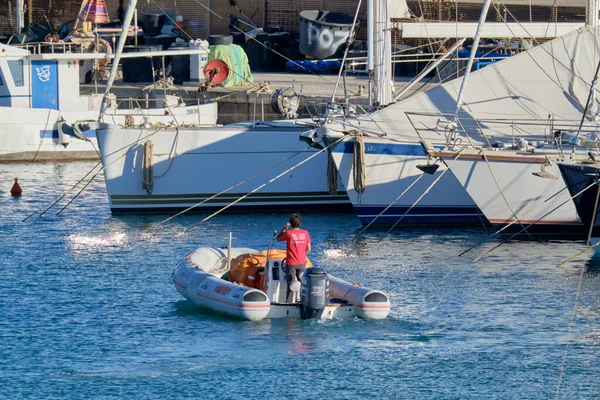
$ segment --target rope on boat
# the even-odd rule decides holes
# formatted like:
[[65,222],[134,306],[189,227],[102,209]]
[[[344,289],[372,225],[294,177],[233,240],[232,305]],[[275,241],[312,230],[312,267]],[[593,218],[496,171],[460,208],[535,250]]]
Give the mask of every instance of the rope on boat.
[[337,195],[338,179],[338,173],[337,168],[332,158],[331,151],[328,150],[327,163],[327,179],[328,193],[332,195]]
[[144,233],[161,225],[171,220],[176,217],[185,213],[197,207],[202,204],[207,202],[243,184],[271,169],[279,165],[304,152],[313,146],[308,146],[302,150],[297,152],[286,158],[268,167],[228,188],[193,205],[155,224],[153,224],[141,232]]
[[151,196],[153,189],[153,142],[150,140],[146,140],[143,145],[143,150],[142,173],[142,188]]
[[357,131],[353,131],[353,134],[357,137],[354,143],[353,162],[353,176],[354,188],[357,193],[360,194],[364,193],[366,186],[366,179],[365,160],[364,156],[365,150],[364,139],[362,133]]
[[188,231],[197,226],[205,222],[246,198],[247,197],[263,188],[269,184],[275,181],[300,166],[319,155],[328,149],[336,145],[344,139],[343,136],[332,143],[324,147],[305,159],[283,172],[279,174],[275,177],[271,179],[267,182],[257,187],[248,193],[244,195],[210,215],[203,219],[199,222],[187,228],[175,235],[176,237],[184,234]]
[[597,183],[592,183],[582,190],[559,205],[525,227],[508,238],[484,253],[473,261],[474,262],[478,261],[497,248],[506,243],[515,237],[523,232],[527,228],[538,222],[555,211],[559,208],[584,192]]
[[[170,151],[169,156],[170,163],[165,172],[157,176],[153,176],[153,172],[151,171],[149,176],[152,183],[154,178],[160,178],[166,175],[170,170],[176,157],[178,144],[180,133],[181,126],[176,117],[173,111],[165,99],[164,104],[173,118],[173,123],[174,121],[176,131],[175,136],[175,140],[172,146]],[[153,152],[150,153],[150,158],[152,162]],[[150,195],[153,187],[153,182],[149,192]]]

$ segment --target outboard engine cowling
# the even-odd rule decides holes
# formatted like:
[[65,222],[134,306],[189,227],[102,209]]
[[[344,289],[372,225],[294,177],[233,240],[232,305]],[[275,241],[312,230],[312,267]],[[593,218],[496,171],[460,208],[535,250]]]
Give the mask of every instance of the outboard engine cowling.
[[320,318],[321,314],[328,304],[329,294],[329,279],[325,269],[318,267],[314,267],[305,270],[302,278],[301,295],[302,317],[304,319]]

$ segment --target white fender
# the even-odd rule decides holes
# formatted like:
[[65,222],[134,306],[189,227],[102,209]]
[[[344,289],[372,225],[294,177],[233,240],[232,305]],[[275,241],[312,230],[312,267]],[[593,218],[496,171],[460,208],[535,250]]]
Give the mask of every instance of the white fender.
[[58,121],[58,125],[57,127],[59,140],[60,144],[64,146],[65,148],[71,143],[71,139],[73,130],[71,126],[63,119],[61,118],[62,119]]
[[349,303],[354,305],[355,314],[359,317],[365,319],[385,319],[390,312],[391,304],[387,295],[381,291],[357,286],[329,274],[329,284],[330,298],[336,298],[347,301]]

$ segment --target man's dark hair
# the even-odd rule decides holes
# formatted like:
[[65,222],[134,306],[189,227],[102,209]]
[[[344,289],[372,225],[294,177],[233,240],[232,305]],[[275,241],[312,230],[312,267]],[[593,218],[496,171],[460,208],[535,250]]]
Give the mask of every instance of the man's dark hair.
[[301,226],[302,222],[302,218],[299,213],[295,213],[291,215],[289,222],[293,228],[298,228]]

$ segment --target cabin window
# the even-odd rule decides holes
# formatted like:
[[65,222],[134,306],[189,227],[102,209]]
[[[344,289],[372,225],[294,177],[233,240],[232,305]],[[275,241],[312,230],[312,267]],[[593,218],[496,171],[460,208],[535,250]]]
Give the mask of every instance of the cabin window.
[[23,60],[11,60],[13,61],[8,61],[9,68],[13,79],[15,84],[15,86],[24,86]]
[[1,70],[0,72],[0,86],[4,86],[4,81]]

